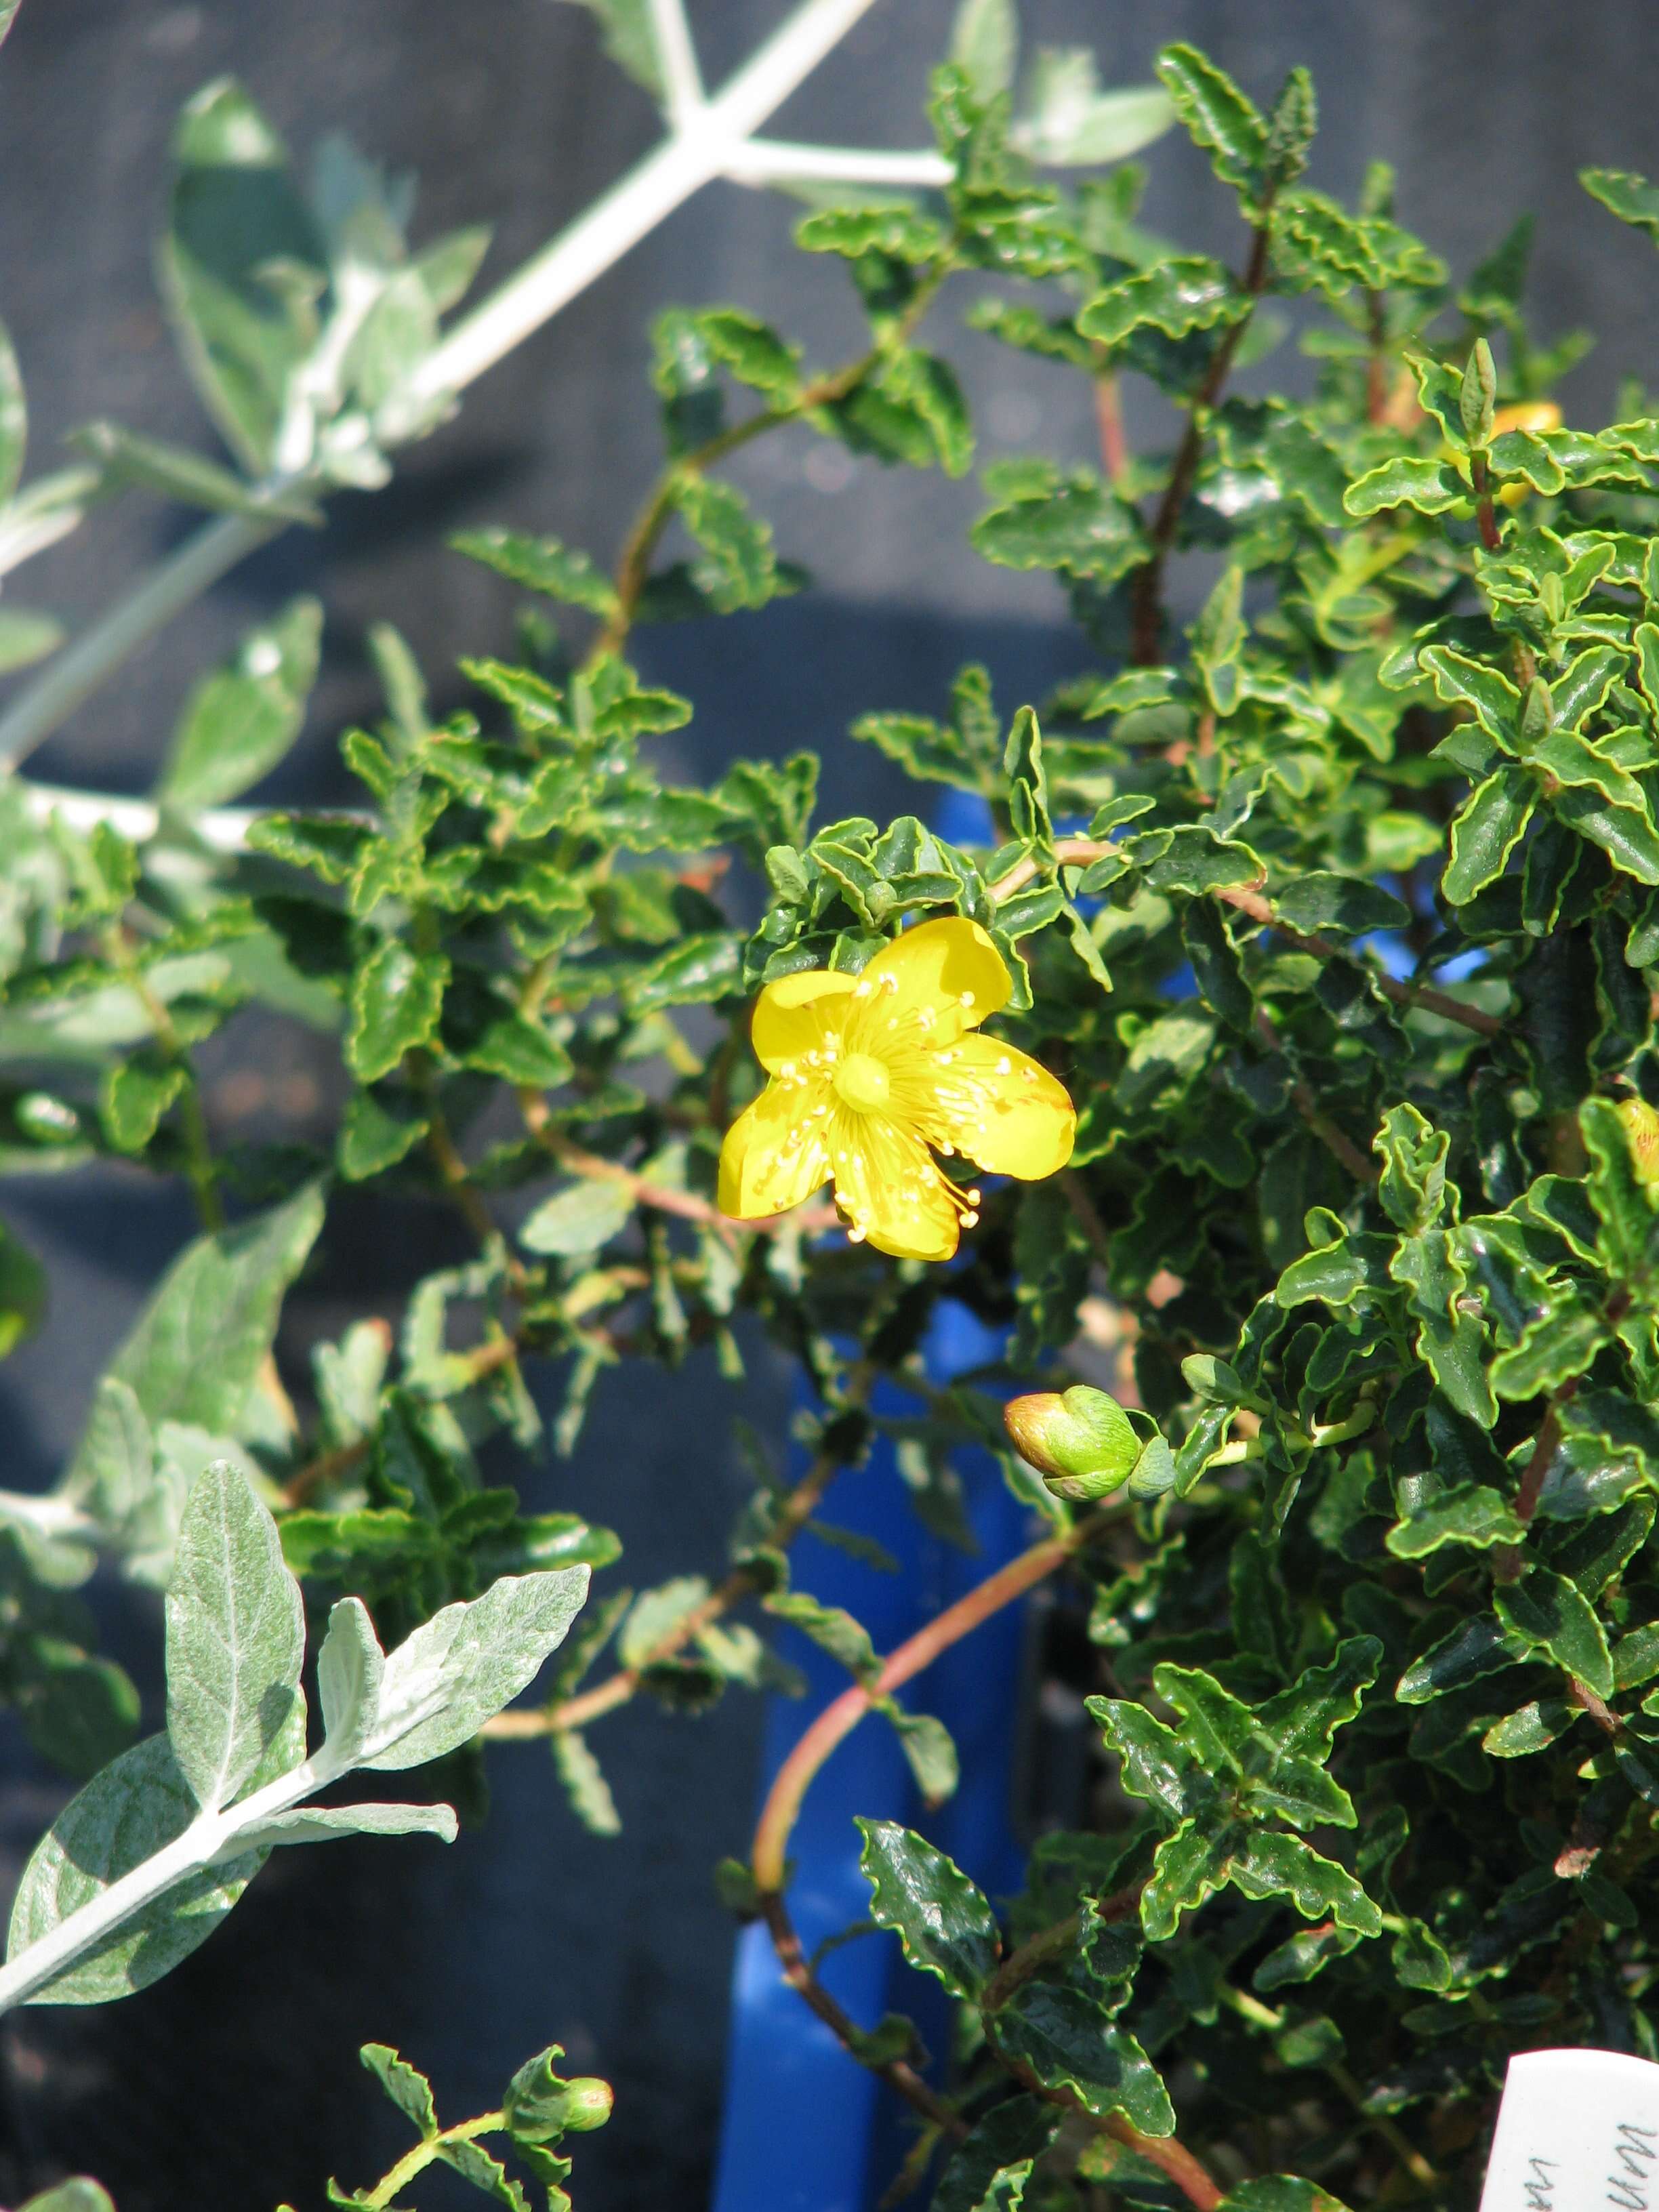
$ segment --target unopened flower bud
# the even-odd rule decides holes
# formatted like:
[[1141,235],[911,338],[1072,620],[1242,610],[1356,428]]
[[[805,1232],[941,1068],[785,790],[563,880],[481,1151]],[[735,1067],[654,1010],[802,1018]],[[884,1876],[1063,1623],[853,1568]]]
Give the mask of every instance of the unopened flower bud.
[[1047,1488],[1056,1496],[1073,1502],[1085,1502],[1115,1492],[1129,1477],[1143,1446],[1124,1412],[1109,1395],[1085,1385],[1074,1385],[1061,1394],[1035,1393],[1012,1400],[1004,1408],[1005,1426],[1020,1455],[1042,1475]]
[[599,2077],[577,2077],[565,2083],[563,2128],[566,2131],[587,2132],[605,2125],[611,2116],[615,2097],[611,2085]]
[[1639,1097],[1632,1096],[1620,1101],[1614,1109],[1625,1133],[1636,1179],[1653,1203],[1659,1204],[1659,1111]]
[[605,2125],[611,2117],[614,2096],[610,2084],[596,2077],[562,2078],[556,2073],[554,2062],[563,2054],[555,2045],[525,2063],[509,2081],[501,2105],[507,2130],[521,2143],[554,2143],[565,2132],[586,2132]]

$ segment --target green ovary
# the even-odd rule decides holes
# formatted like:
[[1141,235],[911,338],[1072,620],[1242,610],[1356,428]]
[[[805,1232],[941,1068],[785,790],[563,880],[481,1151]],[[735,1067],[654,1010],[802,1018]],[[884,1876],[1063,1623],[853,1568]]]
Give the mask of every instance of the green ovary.
[[835,1091],[844,1103],[857,1112],[873,1112],[887,1107],[890,1085],[890,1072],[885,1063],[871,1054],[855,1052],[848,1054],[836,1068],[833,1079]]

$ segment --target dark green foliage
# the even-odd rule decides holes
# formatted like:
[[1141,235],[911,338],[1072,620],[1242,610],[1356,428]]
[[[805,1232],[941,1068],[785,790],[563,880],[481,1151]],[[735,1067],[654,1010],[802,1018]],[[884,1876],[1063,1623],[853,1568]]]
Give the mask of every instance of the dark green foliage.
[[[62,1486],[3,1504],[1,1684],[44,1750],[87,1766],[121,1747],[132,1701],[64,1596],[100,1548],[166,1581],[184,1498],[210,1460],[228,1455],[281,1502],[284,1555],[314,1597],[361,1596],[389,1641],[455,1600],[533,1565],[599,1571],[595,1600],[562,1652],[544,1716],[574,1814],[602,1834],[619,1824],[590,1737],[637,1690],[696,1711],[732,1686],[788,1685],[767,1638],[784,1622],[847,1668],[850,1698],[898,1729],[925,1796],[953,1787],[957,1753],[849,1614],[790,1586],[789,1544],[878,1429],[931,1528],[968,1540],[951,1455],[989,1445],[1087,1607],[1086,1697],[1097,1787],[1043,1838],[1022,1894],[991,1899],[921,1834],[861,1821],[872,1920],[962,2009],[951,2072],[959,2137],[926,2142],[942,2212],[1170,2204],[1171,2135],[1235,2185],[1237,2212],[1321,2212],[1337,2202],[1472,2204],[1507,2057],[1545,2042],[1659,2053],[1650,1927],[1659,1906],[1659,422],[1564,427],[1546,404],[1571,343],[1539,348],[1522,307],[1528,234],[1513,232],[1460,289],[1372,176],[1352,209],[1303,181],[1318,154],[1312,88],[1300,72],[1260,103],[1185,46],[1160,74],[1249,234],[1236,264],[1166,250],[1137,227],[1140,179],[1122,171],[1058,191],[1032,166],[1045,149],[1146,133],[1066,57],[1045,57],[1012,101],[1012,15],[975,0],[932,121],[952,181],[926,199],[901,193],[816,204],[799,244],[859,300],[866,349],[837,368],[735,307],[672,308],[653,346],[665,468],[613,578],[557,538],[471,533],[459,550],[543,598],[520,656],[465,665],[475,708],[434,725],[412,654],[376,633],[386,715],[343,739],[351,812],[263,814],[236,854],[197,844],[200,806],[243,790],[295,737],[318,659],[315,609],[300,600],[192,692],[160,785],[153,837],[45,826],[0,787],[0,1157],[66,1169],[105,1152],[190,1180],[205,1231],[114,1361]],[[954,845],[930,828],[927,789],[891,822],[818,819],[810,757],[734,763],[709,789],[674,782],[657,742],[691,704],[644,683],[627,657],[636,623],[757,609],[798,586],[725,456],[792,425],[890,463],[963,475],[973,433],[954,374],[940,287],[977,271],[970,320],[983,332],[1090,382],[1108,428],[1099,469],[1030,456],[986,469],[973,541],[990,562],[1049,572],[1091,655],[1056,696],[995,700],[972,665],[934,716],[874,700],[851,734],[930,786],[987,802],[983,843]],[[1062,1178],[988,1179],[959,1266],[895,1262],[801,1212],[757,1228],[714,1204],[724,1132],[763,1079],[748,1048],[750,1001],[763,985],[813,969],[856,975],[909,919],[955,913],[988,931],[1011,974],[1000,1032],[1053,1068],[1078,1108],[1077,1147]],[[568,1452],[594,1391],[634,1360],[712,1358],[740,1378],[739,1317],[801,1361],[816,1393],[812,1476],[792,1494],[757,1444],[752,1498],[686,1573],[635,1593],[609,1532],[557,1510],[526,1514],[479,1452],[540,1449],[536,1362],[556,1396],[550,1443]],[[262,235],[303,273],[312,296],[343,247],[290,189],[280,146],[234,88],[192,104],[166,261],[185,349],[237,457],[261,467],[275,434],[273,394],[302,347],[306,286],[272,287],[216,223],[204,172],[235,155]],[[313,1355],[314,1414],[298,1421],[268,1355],[313,1240],[340,1233],[343,1184],[380,1182],[452,1206],[476,1246],[468,1263],[410,1282],[396,1334],[362,1316]],[[338,1035],[339,1127],[305,1150],[217,1150],[198,1093],[194,1054],[254,1003]],[[1010,1333],[1000,1385],[1073,1426],[1009,1450],[988,1377],[939,1389],[921,1374],[919,1346],[945,1294]],[[1229,372],[1295,295],[1318,364],[1312,393],[1241,399]],[[544,2148],[577,2123],[548,2057],[519,2075],[504,2126],[556,2192],[563,2162]],[[507,2203],[518,2187],[475,2145],[440,2136],[421,2078],[388,2051],[364,2054],[433,2154]],[[242,480],[108,432],[104,465],[210,505],[246,505]],[[1118,380],[1149,379],[1179,416],[1170,451],[1115,447]],[[0,1243],[0,1350],[37,1319],[39,1271]],[[918,2099],[902,2019],[848,2033],[854,2052]],[[1659,236],[1659,196],[1643,179],[1592,172],[1587,189],[1624,220]],[[352,391],[377,423],[396,396],[374,349],[354,359]],[[746,1916],[782,1911],[781,1895],[740,1865],[720,1887]],[[376,295],[396,305],[418,264],[388,233]],[[1102,1315],[1110,1312],[1119,1406],[1100,1414]],[[620,46],[638,52],[642,15],[600,9]]]

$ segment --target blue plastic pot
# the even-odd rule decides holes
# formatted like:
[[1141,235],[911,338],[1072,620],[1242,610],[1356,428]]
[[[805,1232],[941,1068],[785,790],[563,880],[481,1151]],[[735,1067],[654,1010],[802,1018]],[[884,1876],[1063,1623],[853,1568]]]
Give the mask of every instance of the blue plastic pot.
[[[860,1870],[856,1814],[895,1820],[923,1831],[996,1898],[1020,1886],[1023,1860],[1012,1820],[1013,1773],[1024,1649],[1024,1612],[1010,1607],[943,1656],[906,1692],[906,1701],[943,1719],[959,1747],[963,1780],[953,1798],[927,1814],[893,1729],[878,1716],[868,1716],[829,1759],[808,1795],[792,1840],[791,1912],[806,1951],[867,1914],[869,1887]],[[755,1925],[743,1932],[736,1961],[714,2212],[867,2212],[893,2179],[910,2135],[884,2085],[853,2061],[782,1978],[767,1929]],[[884,1573],[807,1534],[793,1547],[795,1583],[862,1620],[880,1650],[890,1650],[1021,1549],[1028,1540],[1030,1511],[1011,1494],[991,1454],[967,1449],[956,1458],[980,1553],[971,1557],[927,1533],[912,1510],[890,1444],[878,1443],[864,1468],[839,1476],[826,1504],[826,1517],[875,1539],[899,1561],[899,1573]],[[857,2022],[872,2027],[889,2008],[917,2017],[932,2051],[943,2052],[949,2021],[942,1990],[904,1966],[892,1938],[876,1934],[838,1948],[823,1960],[821,1978]],[[813,1717],[848,1686],[845,1671],[793,1631],[787,1654],[809,1678],[805,1699],[769,1698],[763,1760],[763,1790]],[[942,1380],[999,1358],[1005,1341],[957,1304],[940,1305],[925,1351],[929,1372]],[[892,1393],[876,1409],[915,1414],[915,1402]]]
[[[789,1909],[808,1955],[825,1937],[867,1917],[869,1887],[860,1870],[856,1815],[891,1819],[922,1830],[996,1899],[1021,1887],[1024,1857],[1012,1815],[1025,1640],[1024,1608],[1008,1608],[944,1655],[905,1692],[905,1701],[944,1720],[959,1749],[963,1781],[945,1807],[927,1814],[893,1729],[870,1715],[836,1750],[812,1784],[793,1835]],[[867,2212],[888,2188],[911,2140],[905,2117],[882,2083],[853,2060],[781,1978],[768,1931],[757,1925],[744,1931],[735,1961],[723,2121],[713,2212]],[[979,1552],[972,1557],[927,1534],[913,1510],[890,1445],[878,1443],[863,1469],[839,1475],[826,1503],[825,1518],[873,1538],[899,1563],[897,1574],[884,1573],[807,1534],[793,1547],[795,1584],[863,1621],[879,1651],[889,1652],[1025,1546],[1030,1513],[1010,1492],[991,1454],[966,1449],[954,1456]],[[939,1986],[906,1967],[891,1937],[873,1934],[836,1948],[823,1960],[820,1978],[856,2022],[872,2027],[890,2008],[915,2017],[936,2057],[945,2050],[950,2011]],[[786,1651],[807,1677],[805,1698],[769,1698],[763,1756],[762,1795],[811,1720],[848,1686],[843,1669],[793,1631]],[[923,1354],[929,1376],[941,1382],[1000,1358],[1006,1339],[948,1300],[939,1306]],[[940,836],[963,845],[988,842],[992,825],[984,802],[955,791],[943,798],[933,825]],[[875,1409],[915,1416],[916,1402],[890,1390]]]

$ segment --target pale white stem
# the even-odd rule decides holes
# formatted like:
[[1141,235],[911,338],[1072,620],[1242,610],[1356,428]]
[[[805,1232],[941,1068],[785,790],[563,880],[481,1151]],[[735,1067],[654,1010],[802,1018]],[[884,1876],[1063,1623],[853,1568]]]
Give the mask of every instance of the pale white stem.
[[[438,400],[472,382],[557,313],[702,185],[727,172],[733,149],[778,108],[873,4],[873,0],[805,0],[714,99],[703,104],[659,148],[445,336],[411,375],[406,396],[415,404]],[[59,726],[138,647],[283,525],[228,515],[208,525],[61,653],[0,718],[0,766],[19,759]]]
[[[156,834],[161,811],[149,800],[78,790],[31,781],[21,787],[25,805],[31,818],[42,823],[55,816],[68,828],[84,835],[101,822],[108,824],[130,842],[144,843]],[[227,854],[243,849],[250,826],[265,810],[222,806],[188,813],[190,830],[213,850]]]
[[691,126],[672,137],[472,313],[458,322],[416,370],[411,382],[418,397],[433,398],[463,388],[524,340],[704,184],[723,173],[733,146],[760,127],[873,4],[873,0],[806,0],[702,111]]
[[678,128],[684,128],[704,103],[705,94],[683,0],[649,0],[653,38],[662,74],[666,109],[670,120]]
[[945,156],[927,149],[913,151],[854,149],[802,144],[753,137],[732,148],[724,173],[733,181],[755,185],[794,181],[831,181],[918,189],[940,189],[952,181],[954,167]]
[[51,1494],[33,1494],[0,1491],[0,1520],[23,1523],[48,1536],[80,1536],[94,1541],[103,1534],[103,1524],[65,1498]]
[[325,1747],[317,1756],[230,1808],[201,1813],[183,1833],[71,1914],[0,1970],[0,2013],[26,2001],[174,1887],[202,1869],[236,1856],[236,1838],[255,1830],[335,1778],[341,1769]]
[[143,579],[133,592],[60,653],[0,719],[0,763],[18,759],[58,727],[137,647],[189,605],[223,574],[285,526],[284,522],[232,514],[216,518]]

